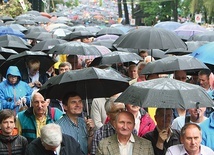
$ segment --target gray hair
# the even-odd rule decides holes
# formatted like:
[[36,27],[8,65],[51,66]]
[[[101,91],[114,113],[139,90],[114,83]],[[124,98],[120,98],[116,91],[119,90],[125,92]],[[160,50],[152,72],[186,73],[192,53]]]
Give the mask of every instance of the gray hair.
[[61,62],[59,65],[59,69],[60,67],[64,67],[68,66],[71,71],[72,67],[71,63],[67,62]]
[[62,136],[61,127],[58,125],[53,123],[49,123],[51,124],[48,124],[42,127],[40,131],[41,131],[41,141],[46,144],[54,147],[58,147],[61,144],[62,140]]
[[195,128],[199,128],[197,129],[199,130],[201,135],[202,135],[201,129],[199,125],[194,123],[187,123],[182,127],[181,132],[181,137],[183,137],[185,135],[187,127],[188,128],[190,128],[190,126],[194,126]]
[[[105,103],[105,110],[107,114],[110,112],[111,112],[112,107],[117,104],[121,102],[116,102],[114,101],[118,98],[114,96],[115,97],[111,97],[108,99],[107,100]],[[124,107],[125,109],[125,104]]]

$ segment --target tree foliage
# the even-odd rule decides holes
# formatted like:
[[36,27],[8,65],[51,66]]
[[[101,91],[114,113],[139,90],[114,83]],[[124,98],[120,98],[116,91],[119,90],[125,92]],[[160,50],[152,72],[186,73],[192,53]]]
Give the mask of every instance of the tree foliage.
[[0,7],[0,16],[5,16],[5,15],[13,17],[13,18],[19,15],[24,13],[25,12],[29,9],[31,8],[31,2],[30,4],[28,0],[24,0],[25,4],[27,9],[25,10],[24,11],[19,1],[17,0],[11,0],[6,3],[1,4]]

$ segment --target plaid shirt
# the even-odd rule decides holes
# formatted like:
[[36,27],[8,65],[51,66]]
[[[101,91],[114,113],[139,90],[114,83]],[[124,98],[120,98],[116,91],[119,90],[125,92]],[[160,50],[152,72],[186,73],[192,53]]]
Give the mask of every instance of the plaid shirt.
[[95,155],[97,147],[98,147],[99,142],[103,139],[111,136],[115,134],[115,130],[114,128],[110,123],[109,121],[107,124],[105,124],[95,132],[95,134],[93,138],[92,144],[91,155]]

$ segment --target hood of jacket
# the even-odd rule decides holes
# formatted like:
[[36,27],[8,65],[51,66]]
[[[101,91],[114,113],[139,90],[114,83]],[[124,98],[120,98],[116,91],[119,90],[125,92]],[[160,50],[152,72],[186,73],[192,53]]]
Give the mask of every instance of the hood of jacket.
[[7,71],[6,75],[7,81],[8,79],[8,75],[18,76],[16,77],[18,77],[17,84],[21,79],[21,74],[17,66],[10,66]]
[[16,128],[14,128],[12,134],[13,135],[9,135],[7,136],[2,134],[2,130],[0,130],[0,141],[4,142],[5,143],[10,143],[15,140],[18,136],[18,129]]

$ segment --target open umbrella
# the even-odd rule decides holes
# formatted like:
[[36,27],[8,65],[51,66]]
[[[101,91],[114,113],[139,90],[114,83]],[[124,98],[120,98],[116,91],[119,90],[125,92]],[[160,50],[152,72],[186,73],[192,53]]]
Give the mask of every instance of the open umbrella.
[[113,44],[114,40],[109,40],[111,39],[107,40],[97,40],[90,43],[94,45],[99,45],[104,46],[113,51],[117,49],[113,46]]
[[18,54],[15,50],[11,49],[7,49],[7,48],[0,47],[0,53],[3,57],[7,59],[10,55],[17,54]]
[[63,38],[62,39],[70,41],[71,40],[75,39],[79,39],[91,37],[94,37],[94,34],[90,33],[92,32],[86,31],[74,31],[76,32],[71,32],[71,33],[67,35]]
[[164,29],[152,27],[145,27],[147,28],[136,29],[132,31],[127,34],[122,36],[122,39],[118,42],[117,40],[117,47],[127,48],[146,49],[167,49],[178,48],[182,48],[186,49],[187,48],[184,42],[177,36],[172,32]]
[[198,71],[202,69],[208,69],[208,67],[203,63],[197,59],[193,57],[188,55],[183,55],[185,56],[171,56],[154,61],[153,62],[149,62],[145,67],[142,72],[142,74],[146,74],[146,75],[150,74],[159,73],[171,73],[178,70],[184,70],[188,72]]
[[[116,51],[115,51],[107,54],[105,54],[101,57],[98,57],[93,60],[91,64],[95,66],[104,65],[110,65],[119,63],[123,63],[133,61],[138,61],[143,59],[138,55],[135,53],[124,52]],[[97,64],[94,63],[97,62]]]
[[206,41],[188,41],[186,42],[185,42],[188,48],[188,51],[192,52],[199,48],[200,47],[210,42]]
[[7,27],[9,27],[17,31],[23,32],[28,30],[26,29],[28,28],[26,28],[20,24],[11,24]]
[[33,46],[31,49],[31,51],[42,51],[46,53],[47,52],[51,49],[56,45],[59,44],[66,43],[67,41],[60,39],[46,39],[48,40],[41,41]]
[[193,35],[192,40],[195,41],[206,41],[213,42],[214,40],[214,31],[207,31],[209,32],[205,32]]
[[112,35],[118,35],[119,36],[125,34],[123,31],[117,28],[113,27],[107,27],[105,28],[104,28],[97,32],[96,36],[107,35],[105,34]]
[[176,49],[170,49],[165,52],[165,54],[171,54],[179,56],[180,55],[181,56],[182,55],[186,55],[191,53],[193,52],[182,48],[178,48]]
[[[120,74],[115,71],[111,69],[102,69],[90,67],[88,68],[77,70],[72,70],[51,78],[41,87],[39,91],[47,98],[53,98],[62,99],[64,95],[71,91],[79,93],[81,95],[82,99],[91,99],[101,97],[109,97],[120,92],[124,91],[129,85],[127,80]],[[89,115],[89,112],[87,108],[87,115]]]
[[50,57],[50,56],[43,52],[41,52],[25,51],[15,55],[11,55],[0,67],[0,71],[4,77],[6,74],[6,72],[9,66],[14,65],[12,66],[17,66],[22,73],[25,72],[27,72],[26,66],[26,62],[31,59],[36,59],[40,61],[40,71],[41,73],[45,73],[55,62],[56,64],[56,60]]
[[95,46],[80,42],[76,41],[73,41],[69,42],[61,44],[56,45],[47,53],[50,54],[62,54],[79,55],[92,55],[101,56],[102,54]]
[[165,22],[160,22],[154,25],[154,27],[161,28],[168,30],[173,31],[181,26],[182,24],[178,22],[170,21],[163,21]]
[[25,38],[29,39],[38,40],[40,41],[49,39],[53,38],[57,38],[57,36],[51,33],[47,32],[33,32],[26,34]]
[[116,101],[118,102],[122,102],[126,104],[131,104],[136,105],[142,107],[147,107],[168,108],[180,108],[185,109],[201,107],[213,107],[214,103],[210,97],[204,89],[200,86],[180,81],[174,79],[166,78],[157,78],[159,79],[147,80],[149,81],[138,82],[130,86],[120,95]]
[[23,38],[25,36],[22,32],[15,30],[10,27],[6,26],[0,26],[0,36],[8,35],[12,35],[17,36]]

